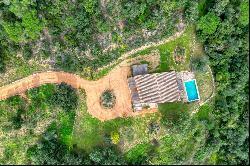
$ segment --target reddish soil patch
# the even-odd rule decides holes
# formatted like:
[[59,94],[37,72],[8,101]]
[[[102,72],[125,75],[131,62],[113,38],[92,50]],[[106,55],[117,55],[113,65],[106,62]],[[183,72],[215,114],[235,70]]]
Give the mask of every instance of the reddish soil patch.
[[[88,81],[81,78],[77,75],[64,72],[58,72],[50,71],[41,73],[37,73],[29,76],[5,86],[0,88],[0,101],[7,98],[24,92],[31,88],[37,87],[43,84],[50,83],[54,83],[58,84],[64,82],[76,88],[80,88],[85,89],[87,96],[87,102],[88,112],[93,116],[97,118],[102,121],[113,119],[119,117],[124,117],[140,115],[147,113],[152,113],[158,110],[147,110],[139,112],[133,112],[131,103],[130,94],[128,87],[127,81],[127,77],[130,73],[130,67],[125,65],[126,66],[118,66],[111,71],[108,75],[101,79],[96,81]],[[100,102],[100,96],[105,89],[112,89],[116,97],[116,102],[115,106],[111,109],[105,109],[101,107]]]

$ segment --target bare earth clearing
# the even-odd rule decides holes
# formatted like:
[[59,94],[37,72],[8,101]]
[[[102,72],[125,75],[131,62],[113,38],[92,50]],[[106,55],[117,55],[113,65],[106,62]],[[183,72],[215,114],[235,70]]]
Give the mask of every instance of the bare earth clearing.
[[[130,75],[130,68],[129,64],[124,61],[124,62],[114,68],[108,75],[103,78],[96,81],[91,81],[85,80],[74,74],[63,72],[49,71],[47,72],[37,73],[16,81],[8,85],[4,86],[0,88],[0,101],[14,95],[21,94],[30,89],[48,83],[52,83],[59,84],[64,82],[70,85],[75,88],[85,89],[87,96],[87,100],[88,112],[93,116],[97,118],[102,121],[113,119],[119,117],[133,116],[152,112],[156,112],[158,110],[146,110],[142,112],[133,112],[131,104],[130,94],[129,89],[127,83],[127,76]],[[104,109],[100,106],[99,102],[100,96],[104,90],[109,89],[113,89],[116,97],[116,102],[115,106],[111,109]]]

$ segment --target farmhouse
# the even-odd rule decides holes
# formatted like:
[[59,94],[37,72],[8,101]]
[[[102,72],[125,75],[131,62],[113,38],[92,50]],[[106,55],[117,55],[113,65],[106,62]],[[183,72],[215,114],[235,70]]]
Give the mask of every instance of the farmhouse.
[[182,101],[185,102],[189,102],[199,100],[199,95],[197,86],[196,81],[192,72],[175,72],[175,71],[159,73],[148,74],[147,65],[133,65],[132,68],[133,77],[128,78],[128,85],[130,90],[132,102],[133,107],[135,111],[139,111],[145,108],[157,108],[159,103],[174,102]]

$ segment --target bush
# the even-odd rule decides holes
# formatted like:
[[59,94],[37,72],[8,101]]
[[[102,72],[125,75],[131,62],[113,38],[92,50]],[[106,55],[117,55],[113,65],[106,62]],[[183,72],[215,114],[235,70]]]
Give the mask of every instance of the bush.
[[198,23],[198,28],[200,31],[201,29],[204,34],[212,34],[216,31],[217,27],[218,26],[220,22],[220,18],[214,13],[211,12],[206,15],[202,17],[201,18]]
[[209,62],[208,58],[205,56],[193,56],[191,59],[191,69],[194,71],[202,72],[206,72],[207,70],[207,66]]
[[112,108],[115,104],[115,98],[116,100],[115,96],[111,90],[105,90],[102,94],[100,100],[101,100],[101,104],[103,107],[109,109],[107,108]]
[[113,144],[118,144],[119,142],[120,136],[118,132],[117,131],[113,131],[112,133],[111,131],[111,139]]
[[188,108],[187,104],[183,103],[167,103],[163,104],[160,104],[159,107],[159,111],[161,112],[162,116],[162,123],[168,127],[172,128],[173,129],[177,128],[181,128],[182,126],[188,118],[189,117]]
[[160,125],[159,124],[155,122],[151,122],[150,124],[149,122],[148,129],[149,134],[157,134],[160,129]]
[[17,112],[16,117],[15,115],[12,119],[12,123],[15,129],[20,129],[21,128],[23,123],[24,123],[24,120],[22,116],[25,111],[26,110],[20,109],[18,109]]
[[[2,54],[0,49],[0,73],[3,73],[5,70],[4,56]],[[1,49],[1,48],[0,48]]]
[[122,165],[126,164],[125,160],[124,159],[114,147],[105,147],[104,149],[100,149],[100,148],[93,150],[89,155],[88,164],[91,165]]
[[38,144],[33,146],[28,149],[27,154],[30,159],[30,164],[41,165],[78,165],[83,164],[83,157],[80,155],[71,151],[69,151],[68,147],[65,145],[60,143],[57,138],[57,134],[55,130],[50,128],[45,132],[45,133],[42,138],[42,139]]
[[66,111],[71,111],[76,109],[78,102],[78,96],[75,89],[69,85],[66,84],[66,83],[62,83],[56,87],[56,90],[54,94],[52,95],[51,100],[51,105],[56,106],[54,107],[59,107]]
[[208,121],[209,119],[209,115],[211,111],[212,113],[212,109],[210,105],[204,104],[206,105],[201,106],[199,109],[199,110],[196,115],[198,119],[198,120],[203,121]]
[[247,0],[243,0],[243,1],[240,6],[241,14],[240,19],[240,23],[244,26],[248,25],[249,23],[249,4]]
[[178,45],[177,45],[174,51],[174,55],[175,61],[177,64],[181,63],[185,61],[185,48]]
[[199,3],[195,1],[189,1],[188,3],[188,7],[186,11],[185,9],[185,14],[186,20],[190,23],[195,23],[198,19],[199,15],[199,11],[198,7]]
[[23,49],[23,57],[25,60],[29,60],[32,56],[32,49],[30,45],[26,44]]
[[126,154],[126,158],[129,164],[136,165],[148,165],[148,159],[150,158],[148,154],[148,153],[151,149],[151,145],[149,144],[137,144],[137,145],[130,149]]
[[133,142],[134,136],[134,129],[129,127],[123,127],[123,128],[119,130],[122,136],[122,138],[127,140],[131,142],[132,140]]

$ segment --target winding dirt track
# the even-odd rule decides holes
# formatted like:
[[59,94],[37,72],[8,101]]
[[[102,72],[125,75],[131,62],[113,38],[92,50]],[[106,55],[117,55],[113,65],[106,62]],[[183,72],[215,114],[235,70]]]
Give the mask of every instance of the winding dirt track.
[[[133,112],[131,103],[130,94],[127,82],[127,78],[130,73],[130,67],[125,59],[132,54],[152,46],[157,46],[166,43],[175,39],[179,37],[183,34],[184,30],[180,32],[178,32],[174,35],[159,42],[155,43],[151,43],[147,45],[140,47],[122,55],[119,59],[125,60],[118,65],[106,76],[96,81],[90,81],[82,79],[80,76],[71,73],[52,71],[37,73],[16,81],[8,85],[0,87],[0,100],[3,100],[9,97],[20,94],[32,88],[48,83],[52,83],[59,84],[64,82],[70,85],[75,88],[84,89],[87,95],[87,102],[88,112],[93,116],[97,118],[102,121],[113,119],[119,117],[126,117],[130,116],[143,115],[149,113],[157,112],[157,109],[145,110],[138,112]],[[108,109],[104,109],[100,106],[99,101],[100,96],[102,92],[107,89],[113,89],[116,97],[116,104],[112,110]]]
[[[77,75],[69,73],[63,72],[49,71],[47,72],[37,73],[16,81],[8,85],[4,86],[0,88],[0,101],[7,98],[24,92],[32,88],[48,83],[52,83],[59,84],[64,82],[76,88],[85,89],[87,96],[87,102],[88,112],[93,116],[97,118],[102,121],[113,119],[119,117],[133,116],[146,113],[152,112],[156,112],[158,110],[146,110],[142,112],[133,112],[131,104],[130,94],[127,83],[127,76],[130,71],[129,66],[119,66],[113,70],[105,77],[99,80],[95,81],[88,81],[81,78]],[[116,104],[112,110],[102,108],[99,103],[99,99],[101,94],[105,89],[113,89],[116,96]]]

